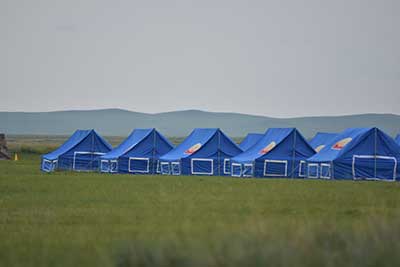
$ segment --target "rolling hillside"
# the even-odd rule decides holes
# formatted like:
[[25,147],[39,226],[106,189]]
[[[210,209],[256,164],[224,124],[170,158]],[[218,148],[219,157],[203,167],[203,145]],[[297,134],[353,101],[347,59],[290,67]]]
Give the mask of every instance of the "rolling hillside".
[[40,112],[31,113],[21,112],[0,112],[0,131],[9,134],[31,134],[62,135],[69,134],[78,128],[83,129],[94,128],[104,135],[127,136],[133,128],[155,127],[168,136],[185,136],[195,127],[219,127],[231,136],[238,137],[243,136],[248,132],[263,132],[270,127],[297,127],[306,137],[310,137],[317,131],[337,132],[349,127],[358,127],[377,126],[393,136],[400,131],[400,116],[391,114],[369,114],[327,117],[304,117],[283,119],[234,113],[223,113],[207,112],[196,110],[190,110],[151,114],[135,112],[117,109],[107,109],[103,110],[75,111]]

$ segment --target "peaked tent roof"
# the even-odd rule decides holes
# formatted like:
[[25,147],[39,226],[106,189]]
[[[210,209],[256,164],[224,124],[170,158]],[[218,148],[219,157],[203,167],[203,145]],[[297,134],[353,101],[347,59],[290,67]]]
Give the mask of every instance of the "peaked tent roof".
[[46,154],[42,156],[44,159],[51,160],[56,160],[59,156],[64,154],[71,150],[84,140],[91,135],[93,135],[97,137],[101,143],[111,150],[112,146],[103,138],[99,135],[97,133],[95,130],[91,129],[92,130],[76,130],[72,136],[64,143],[58,148],[54,151],[50,153]]
[[244,152],[232,158],[232,162],[242,162],[240,163],[252,162],[260,158],[262,158],[271,154],[275,151],[284,140],[293,133],[296,133],[297,140],[296,141],[296,149],[299,149],[300,154],[303,154],[308,157],[315,153],[313,149],[304,138],[297,130],[296,128],[269,128],[260,140],[254,145],[250,148]]
[[191,133],[182,143],[172,150],[160,158],[160,160],[165,161],[172,161],[190,157],[194,156],[199,153],[206,152],[208,142],[218,133],[220,137],[220,145],[219,149],[224,153],[228,155],[236,155],[242,151],[236,143],[235,143],[218,128],[195,128]]
[[[369,147],[379,145],[376,148],[376,153],[383,156],[386,155],[400,155],[400,148],[393,139],[379,129],[374,127],[375,128],[349,128],[339,134],[333,139],[318,153],[308,159],[308,161],[313,162],[331,162],[338,159],[346,156],[346,154],[351,153],[360,145],[364,146],[358,148],[368,154],[370,151]],[[363,142],[375,132],[380,139],[378,144],[373,143],[363,144]]]
[[318,152],[324,147],[321,146],[325,146],[327,144],[334,138],[339,134],[335,133],[332,133],[318,132],[309,142],[309,143],[313,148],[315,150]]
[[153,133],[158,135],[170,148],[173,148],[173,145],[162,135],[154,128],[150,128],[148,129],[137,129],[133,130],[131,134],[118,146],[114,149],[101,157],[101,159],[115,159],[120,157],[132,150],[132,149],[144,140],[151,134]]
[[242,141],[239,145],[240,148],[244,151],[245,151],[254,145],[262,138],[264,134],[258,133],[249,133]]

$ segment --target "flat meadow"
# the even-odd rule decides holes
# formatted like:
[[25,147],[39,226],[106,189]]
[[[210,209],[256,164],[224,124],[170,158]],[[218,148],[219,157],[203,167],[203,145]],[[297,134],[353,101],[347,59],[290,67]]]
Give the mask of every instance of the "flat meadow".
[[19,155],[20,161],[0,161],[0,266],[7,266],[338,266],[400,266],[400,184],[387,182],[367,182],[284,179],[244,179],[224,177],[128,175],[113,175],[93,173],[58,172],[47,174],[39,171],[40,155],[24,148]]

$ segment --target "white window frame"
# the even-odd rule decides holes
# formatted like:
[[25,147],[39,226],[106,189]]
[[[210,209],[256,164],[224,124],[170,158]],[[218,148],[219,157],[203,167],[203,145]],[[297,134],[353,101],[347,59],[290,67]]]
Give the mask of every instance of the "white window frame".
[[[163,175],[170,175],[171,173],[170,162],[160,162],[160,173]],[[163,166],[167,165],[168,167],[168,172],[164,173],[163,170],[162,166],[165,165]]]
[[[128,166],[128,172],[133,173],[149,173],[149,163],[150,159],[149,158],[135,157],[129,157]],[[146,161],[147,163],[147,169],[145,170],[137,170],[131,169],[131,160]]]
[[[363,179],[368,180],[379,180],[392,181],[396,181],[397,171],[397,159],[394,157],[389,156],[371,155],[353,155],[352,168],[353,180],[359,180]],[[356,177],[356,170],[355,168],[356,158],[367,159],[378,159],[393,160],[394,164],[393,173],[393,178],[391,179],[380,179],[376,177],[372,178],[358,177]]]
[[[251,163],[245,163],[247,164],[243,164],[243,171],[242,176],[245,177],[253,177],[254,175],[254,165]],[[249,176],[248,174],[246,175],[244,171],[244,170],[246,166],[249,167],[250,165],[251,169],[251,173]]]
[[[214,173],[214,161],[213,159],[199,158],[192,158],[191,161],[191,174],[196,175],[213,175]],[[203,172],[193,171],[194,167],[194,161],[200,161],[207,162],[211,162],[211,172]]]
[[[236,177],[241,177],[242,175],[242,164],[238,163],[232,163],[231,166],[231,176]],[[235,174],[234,174],[233,170],[234,166],[239,166],[240,168],[240,170],[239,175]]]
[[73,170],[76,171],[91,171],[89,170],[76,170],[75,165],[76,167],[76,155],[81,154],[85,155],[86,154],[97,155],[102,156],[100,155],[105,155],[106,153],[101,152],[97,152],[81,151],[76,151],[74,152],[73,161]]
[[[320,172],[319,174],[320,178],[325,179],[331,179],[332,172],[331,171],[331,164],[327,163],[321,163],[320,166]],[[323,173],[322,169],[324,168],[322,167],[328,167],[328,176],[324,176]]]
[[[313,179],[318,179],[319,177],[319,164],[317,163],[309,163],[307,167],[307,177]],[[316,176],[311,176],[310,174],[310,170],[312,166],[316,167]]]
[[[228,161],[229,163],[231,159],[229,158],[224,158],[223,165],[223,174],[228,175],[232,174],[231,173],[230,171],[226,172],[226,165]],[[230,167],[229,169],[231,169]]]
[[302,174],[302,164],[306,164],[305,165],[307,168],[307,164],[305,160],[300,160],[299,167],[299,177],[306,177],[307,175],[306,173]]
[[156,173],[160,174],[161,172],[161,167],[160,160],[157,160],[156,169]]
[[[46,172],[51,172],[55,170],[57,168],[52,166],[54,165],[52,164],[57,164],[58,162],[58,160],[51,160],[43,159],[42,166],[42,170]],[[50,162],[52,167],[51,169],[47,170],[44,169],[45,162]]]
[[[174,161],[176,162],[170,162],[171,174],[172,175],[181,175],[181,165],[179,161]],[[179,169],[178,173],[174,173],[174,165],[177,166],[178,166],[178,171]]]
[[[110,164],[109,162],[110,166],[110,173],[117,173],[118,171],[118,159],[113,159],[115,160],[110,160]],[[113,162],[116,163],[116,169],[114,172],[112,169],[112,164]]]
[[263,172],[264,177],[281,177],[281,174],[270,174],[266,173],[267,169],[267,166],[268,162],[273,163],[280,163],[285,164],[285,175],[283,177],[285,177],[287,177],[288,170],[287,169],[288,165],[288,161],[286,160],[271,160],[267,159],[265,160],[264,161],[264,174]]
[[107,170],[108,171],[103,171],[103,167],[101,166],[103,166],[103,162],[108,162],[109,163],[109,167],[110,165],[111,167],[110,162],[109,160],[100,160],[100,172],[104,172],[105,173],[110,172],[111,168],[110,166]]

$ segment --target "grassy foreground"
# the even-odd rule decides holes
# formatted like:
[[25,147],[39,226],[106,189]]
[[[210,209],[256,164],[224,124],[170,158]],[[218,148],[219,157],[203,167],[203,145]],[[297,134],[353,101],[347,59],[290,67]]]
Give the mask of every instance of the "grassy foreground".
[[44,174],[39,171],[39,156],[30,154],[23,154],[18,162],[0,161],[0,266],[7,266],[336,266],[400,266],[400,183],[292,180],[286,179],[245,179],[214,177],[192,177],[105,175],[93,173],[74,173],[60,172],[52,174]]

